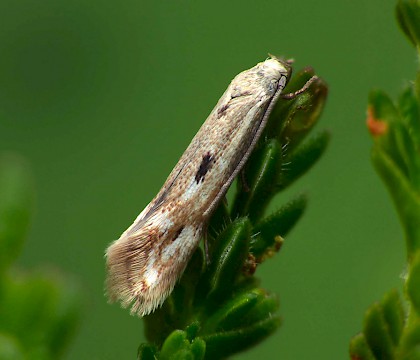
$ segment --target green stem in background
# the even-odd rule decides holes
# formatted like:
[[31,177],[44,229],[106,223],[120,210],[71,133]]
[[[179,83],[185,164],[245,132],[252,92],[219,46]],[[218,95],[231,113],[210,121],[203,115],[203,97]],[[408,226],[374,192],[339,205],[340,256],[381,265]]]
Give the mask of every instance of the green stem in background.
[[[372,91],[369,97],[367,126],[373,138],[372,161],[375,168],[382,179],[390,194],[404,231],[407,254],[407,273],[404,286],[406,301],[402,301],[397,291],[393,290],[384,296],[383,300],[371,306],[366,313],[362,332],[353,338],[350,345],[350,355],[353,360],[382,359],[405,359],[409,360],[420,359],[420,110],[420,75],[415,82],[406,89],[395,103],[383,91]],[[419,52],[420,49],[420,2],[412,0],[399,0],[396,9],[397,18],[401,28]]]
[[[329,139],[329,134],[325,131],[309,139],[305,139],[318,120],[327,96],[327,88],[324,82],[318,78],[306,92],[291,100],[280,99],[272,113],[265,131],[237,181],[237,190],[230,208],[222,201],[209,223],[207,236],[210,262],[205,263],[202,248],[196,251],[179,283],[161,308],[144,318],[146,336],[149,342],[141,345],[138,350],[138,359],[221,359],[244,350],[260,342],[270,335],[280,326],[281,320],[278,314],[279,303],[276,296],[259,287],[259,282],[253,275],[258,265],[275,254],[281,247],[284,237],[302,216],[307,203],[305,195],[299,195],[270,215],[265,216],[265,212],[273,197],[290,185],[313,166],[325,150]],[[308,68],[295,75],[286,90],[291,92],[301,88],[314,73]]]

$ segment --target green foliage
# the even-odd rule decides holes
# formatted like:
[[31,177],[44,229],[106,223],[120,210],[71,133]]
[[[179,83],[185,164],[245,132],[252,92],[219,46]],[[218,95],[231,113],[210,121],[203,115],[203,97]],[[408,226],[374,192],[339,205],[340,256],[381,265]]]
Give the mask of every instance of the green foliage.
[[[276,253],[283,243],[283,238],[301,217],[306,206],[306,196],[299,195],[269,216],[264,216],[267,207],[274,196],[296,180],[314,165],[327,146],[329,135],[325,131],[305,141],[306,137],[317,121],[326,99],[327,88],[324,82],[318,78],[306,92],[290,100],[280,99],[270,118],[265,131],[237,181],[237,190],[230,210],[225,202],[221,203],[210,221],[206,242],[206,260],[202,249],[197,249],[179,283],[161,308],[144,318],[146,336],[149,343],[139,346],[138,359],[218,359],[227,357],[261,342],[278,328],[281,322],[278,312],[279,304],[276,296],[259,287],[259,282],[253,275],[258,265]],[[302,87],[313,74],[312,69],[306,69],[297,75],[287,88],[290,92]]]
[[21,250],[28,229],[33,197],[32,183],[26,166],[23,160],[15,155],[10,154],[0,156],[0,359],[35,359],[39,360],[60,358],[77,325],[79,316],[79,303],[77,287],[70,281],[61,277],[56,271],[43,271],[27,273],[11,267]]
[[[371,306],[365,314],[363,332],[352,339],[350,346],[351,359],[372,359],[409,360],[420,359],[420,110],[420,75],[414,85],[408,86],[395,103],[383,91],[374,91],[370,94],[367,125],[373,137],[372,162],[389,191],[404,230],[407,252],[407,274],[405,278],[405,294],[406,302],[403,302],[396,291],[392,291],[386,295],[382,301]],[[397,7],[397,18],[403,31],[420,52],[420,2],[412,0],[399,0]]]
[[4,272],[17,257],[22,247],[28,227],[33,194],[27,170],[22,160],[18,157],[10,154],[2,157],[0,163],[0,265],[0,271]]

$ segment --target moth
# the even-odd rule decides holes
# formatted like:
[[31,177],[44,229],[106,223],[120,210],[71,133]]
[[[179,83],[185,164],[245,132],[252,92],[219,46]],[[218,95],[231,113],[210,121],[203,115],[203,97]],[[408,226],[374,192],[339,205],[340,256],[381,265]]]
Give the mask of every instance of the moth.
[[235,77],[191,142],[159,192],[140,214],[129,228],[114,242],[106,249],[107,277],[107,292],[110,302],[120,302],[123,307],[131,307],[131,313],[141,316],[147,315],[161,305],[171,292],[204,234],[209,218],[250,155],[266,124],[268,117],[291,75],[291,64],[273,56],[248,70],[242,72]]

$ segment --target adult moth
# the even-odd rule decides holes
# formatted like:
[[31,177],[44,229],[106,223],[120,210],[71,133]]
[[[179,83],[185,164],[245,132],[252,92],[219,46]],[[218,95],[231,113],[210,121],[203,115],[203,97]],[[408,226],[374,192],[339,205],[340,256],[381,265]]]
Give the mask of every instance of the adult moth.
[[[263,130],[271,111],[282,92],[291,74],[290,63],[272,57],[243,72],[235,77],[174,168],[156,197],[151,201],[121,237],[110,245],[106,252],[107,270],[107,292],[111,302],[120,302],[123,307],[131,306],[131,313],[145,316],[160,306],[172,291],[204,233],[208,220],[217,205],[248,158]],[[306,86],[296,93],[283,95],[287,97],[291,97],[305,90]]]

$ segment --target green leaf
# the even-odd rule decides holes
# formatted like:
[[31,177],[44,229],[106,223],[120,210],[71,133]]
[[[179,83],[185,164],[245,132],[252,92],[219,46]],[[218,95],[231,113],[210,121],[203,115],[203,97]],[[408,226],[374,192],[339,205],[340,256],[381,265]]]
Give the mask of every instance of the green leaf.
[[398,108],[401,115],[402,120],[409,132],[409,136],[412,138],[416,148],[420,148],[420,112],[418,100],[416,97],[413,86],[410,85],[403,91],[398,100]]
[[418,0],[399,0],[397,5],[396,10],[397,19],[402,30],[409,39],[415,46],[419,47],[420,43],[420,5]]
[[389,332],[394,344],[398,345],[403,329],[404,325],[405,317],[404,309],[402,305],[400,297],[397,290],[393,290],[387,293],[381,303],[383,312],[384,319],[388,326]]
[[[408,177],[408,171],[406,161],[403,156],[404,151],[401,147],[401,143],[399,134],[401,128],[400,117],[398,111],[389,97],[383,91],[377,90],[372,92],[369,94],[368,121],[368,126],[371,132],[374,136],[374,148],[379,148],[388,155],[404,175]],[[382,132],[374,129],[379,127],[378,123],[384,126]]]
[[364,335],[362,334],[358,334],[351,339],[350,346],[350,350],[349,348],[351,360],[375,360],[375,357],[371,351]]
[[247,164],[244,171],[243,181],[238,181],[238,192],[233,204],[232,217],[235,217],[248,215],[252,223],[256,222],[263,214],[267,206],[273,195],[275,188],[282,166],[282,151],[281,146],[277,140],[272,139],[261,148],[256,150],[252,155]]
[[365,335],[367,343],[368,343],[371,350],[377,359],[390,360],[394,359],[394,347],[392,339],[389,330],[389,328],[384,318],[381,305],[377,303],[369,308],[365,316],[364,330],[363,331]]
[[409,260],[416,250],[420,248],[420,198],[413,190],[406,177],[402,174],[400,170],[384,151],[379,148],[374,148],[372,152],[372,161],[375,167],[385,184],[392,198],[405,232],[407,249]]
[[396,133],[396,137],[398,142],[398,147],[402,158],[404,162],[404,168],[407,169],[407,176],[414,190],[419,194],[420,186],[420,158],[415,144],[407,129],[401,125]]
[[24,353],[24,351],[19,343],[18,339],[8,334],[0,333],[0,359],[5,360],[23,360],[27,359]]
[[183,350],[187,350],[189,348],[190,344],[187,338],[185,331],[179,330],[175,330],[169,335],[163,344],[162,347],[159,358],[162,360],[171,359],[178,353]]
[[369,107],[373,112],[372,116],[376,119],[389,123],[397,123],[399,120],[399,116],[398,111],[390,97],[382,90],[374,90],[369,93],[368,104]]
[[420,322],[418,316],[407,328],[404,335],[401,340],[401,344],[399,352],[399,358],[406,360],[420,360]]
[[279,326],[281,322],[278,316],[270,314],[267,318],[250,326],[235,330],[219,332],[211,335],[205,335],[202,337],[207,345],[205,359],[214,359],[225,358],[239,351],[242,351],[256,345],[274,332]]
[[33,197],[32,181],[25,163],[19,156],[12,154],[4,154],[0,156],[0,272],[5,270],[18,256],[22,247],[28,228]]
[[404,310],[402,306],[400,298],[397,291],[393,290],[386,294],[384,298],[380,304],[377,303],[370,307],[365,317],[364,326],[364,332],[356,336],[351,340],[350,347],[350,355],[352,360],[383,359],[401,359],[398,355],[399,351],[399,345],[403,332],[405,317]]
[[290,154],[286,156],[288,163],[281,175],[277,185],[277,191],[285,188],[294,182],[309,170],[319,159],[326,149],[329,142],[330,136],[328,132],[324,131],[309,139]]
[[[277,138],[282,145],[286,145],[288,150],[292,151],[310,132],[317,122],[324,107],[326,101],[328,90],[327,86],[323,80],[319,78],[312,82],[306,91],[291,99],[280,99],[277,104],[271,116],[265,133],[268,138]],[[292,93],[302,88],[305,84],[314,74],[312,68],[307,68],[297,74],[287,87],[287,91]]]
[[157,351],[158,353],[156,346],[151,344],[146,343],[142,343],[139,347],[138,350],[137,359],[140,360],[155,360],[158,358],[157,355]]
[[416,253],[411,262],[408,276],[406,284],[406,290],[415,311],[417,312],[417,316],[420,316],[420,250],[416,252]]
[[201,328],[200,322],[199,321],[195,321],[189,325],[186,329],[185,331],[187,336],[187,339],[191,342],[197,337],[199,332]]
[[[277,295],[273,294],[266,293],[263,298],[258,299],[257,304],[246,314],[242,320],[243,325],[251,325],[260,322],[264,319],[268,319],[279,310],[279,301]],[[277,316],[279,320],[281,318]]]
[[78,283],[67,277],[63,278],[56,277],[56,278],[51,279],[57,283],[57,297],[54,306],[50,311],[53,315],[53,320],[51,325],[47,331],[48,346],[53,358],[61,358],[68,347],[79,326],[81,311],[81,291]]
[[[328,90],[326,84],[320,79],[316,79],[305,92],[289,99],[279,99],[271,115],[267,126],[263,138],[277,138],[282,145],[287,144],[292,148],[299,144],[299,143],[313,127],[317,121],[322,110],[325,104]],[[305,85],[314,75],[313,69],[308,67],[298,72],[288,83],[284,93],[294,93],[302,89]]]
[[241,271],[249,252],[249,246],[251,225],[248,219],[244,217],[236,220],[221,234],[217,240],[217,246],[211,254],[211,261],[202,279],[200,294],[202,297],[207,295],[207,301],[211,302],[218,301],[230,294],[232,287]]
[[219,205],[216,208],[215,212],[213,213],[209,222],[207,234],[208,239],[205,241],[211,241],[217,238],[220,233],[232,222],[230,216],[226,198],[223,198]]
[[0,315],[2,330],[15,335],[24,347],[29,349],[46,348],[53,358],[60,357],[65,349],[79,322],[80,310],[80,300],[78,287],[68,279],[62,279],[58,276],[50,273],[40,273],[31,276],[15,275],[4,280],[1,287],[0,306]]
[[210,334],[222,330],[231,330],[242,326],[244,316],[251,311],[254,306],[265,297],[265,292],[261,289],[256,288],[251,290],[246,289],[242,294],[235,294],[234,298],[226,303],[206,320],[203,331],[204,334]]
[[259,263],[270,257],[279,250],[283,242],[283,238],[294,226],[303,214],[307,205],[307,195],[301,194],[273,213],[254,226],[253,232],[256,234],[251,238],[250,250]]
[[206,344],[204,340],[200,338],[196,338],[192,341],[191,346],[191,351],[194,360],[200,360],[204,359],[206,350]]
[[206,347],[206,343],[200,338],[196,338],[191,342],[187,339],[187,335],[185,331],[179,330],[174,330],[168,337],[165,341],[162,347],[161,351],[159,355],[159,359],[164,360],[200,360],[204,358],[205,351]]

